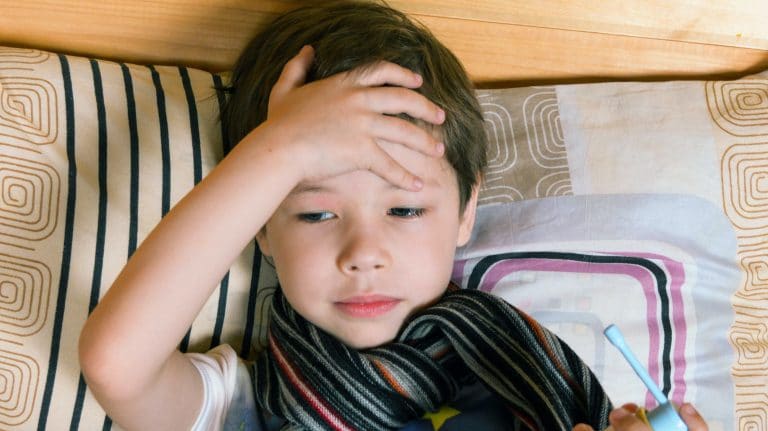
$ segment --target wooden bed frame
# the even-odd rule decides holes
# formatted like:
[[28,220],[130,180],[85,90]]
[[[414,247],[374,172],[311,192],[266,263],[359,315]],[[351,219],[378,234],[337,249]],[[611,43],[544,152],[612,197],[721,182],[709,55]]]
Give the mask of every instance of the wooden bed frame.
[[[619,2],[594,2],[586,0],[548,0],[540,2],[512,0],[390,0],[391,5],[404,11],[425,24],[460,57],[474,80],[481,87],[516,86],[537,83],[555,83],[618,80],[658,80],[712,77],[730,78],[768,68],[768,5],[762,0],[750,0],[738,2],[691,0],[672,2],[656,0],[630,0]],[[0,45],[22,46],[131,62],[196,66],[211,71],[227,70],[245,44],[258,28],[277,14],[306,3],[294,0],[126,0],[114,1],[86,0],[28,1],[2,0],[0,4]]]
[[[571,189],[569,161],[564,166],[558,161],[575,156],[584,197],[625,193],[675,193],[720,203],[734,233],[733,244],[711,248],[737,255],[722,268],[738,265],[744,280],[730,300],[735,317],[728,335],[736,353],[733,364],[713,371],[731,372],[738,428],[722,422],[711,429],[768,430],[765,309],[768,293],[763,272],[768,248],[765,196],[768,124],[766,113],[768,70],[757,80],[712,83],[768,69],[768,0],[623,0],[597,3],[589,0],[386,0],[429,27],[461,60],[480,89],[626,80],[640,81],[703,80],[707,82],[641,83],[483,91],[491,113],[501,113],[487,125],[498,129],[499,153],[513,148],[515,157],[501,157],[503,163],[517,163],[518,136],[524,178],[538,181],[522,199],[539,198],[538,185],[556,190],[540,194],[550,197],[558,194],[560,173],[567,172]],[[221,153],[219,103],[210,74],[183,68],[125,67],[29,50],[0,51],[0,91],[0,129],[0,168],[19,178],[3,183],[13,211],[22,212],[34,205],[20,206],[18,196],[42,196],[38,220],[24,214],[23,222],[38,230],[28,237],[0,236],[0,259],[39,271],[39,297],[49,294],[61,298],[28,314],[35,324],[1,336],[0,371],[9,400],[0,400],[0,429],[46,428],[101,429],[110,423],[79,379],[75,342],[94,298],[124,264],[124,254],[158,220],[172,185],[175,193],[200,178],[193,161],[209,170]],[[227,71],[250,38],[272,17],[312,0],[0,0],[0,46],[18,46],[125,62],[197,67],[212,72]],[[212,298],[201,316],[200,334],[220,325],[218,316],[247,328],[239,342],[244,357],[255,339],[266,338],[264,322],[254,325],[242,300],[253,288],[270,283],[251,248],[241,256],[227,291]],[[131,183],[139,177],[150,208],[141,217],[127,214],[113,222],[120,246],[115,253],[103,253],[105,239],[91,238],[96,230],[109,231],[101,221],[102,192],[117,184],[119,198],[109,198],[113,215],[140,201]],[[172,153],[178,178],[166,180],[162,157]],[[560,111],[570,124],[575,150],[566,148]],[[711,340],[682,324],[679,340]],[[717,362],[708,357],[701,363],[721,365],[730,353],[718,350]],[[717,396],[711,403],[729,409],[728,399]],[[19,360],[3,367],[4,353]],[[557,160],[556,167],[540,164],[535,160]],[[141,173],[125,160],[143,162]],[[197,347],[197,351],[208,347],[208,333]],[[685,250],[674,251],[681,261],[689,258]],[[169,141],[178,142],[173,151],[163,152]],[[167,121],[169,113],[190,121]],[[706,349],[725,349],[724,344],[711,343]],[[716,272],[709,268],[690,279]],[[235,329],[223,337],[241,337]],[[196,141],[205,143],[195,155]],[[635,186],[650,177],[649,186]]]

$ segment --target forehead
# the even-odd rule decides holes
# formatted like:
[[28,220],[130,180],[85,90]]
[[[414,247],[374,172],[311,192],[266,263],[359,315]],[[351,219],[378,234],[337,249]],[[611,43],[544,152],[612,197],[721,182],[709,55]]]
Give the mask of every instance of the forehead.
[[444,157],[438,158],[421,154],[397,144],[385,144],[387,153],[391,155],[401,166],[422,179],[424,186],[419,192],[413,192],[402,189],[385,180],[373,172],[365,170],[358,170],[319,180],[305,180],[298,184],[290,193],[289,197],[327,192],[339,192],[348,191],[356,193],[379,193],[386,192],[417,195],[422,194],[458,193],[458,184],[455,171]]

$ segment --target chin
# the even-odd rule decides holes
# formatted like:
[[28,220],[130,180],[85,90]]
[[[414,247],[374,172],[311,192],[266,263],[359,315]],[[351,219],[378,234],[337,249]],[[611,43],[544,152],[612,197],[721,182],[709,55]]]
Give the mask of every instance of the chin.
[[396,334],[391,336],[381,336],[373,338],[369,337],[359,337],[366,339],[351,338],[347,338],[341,339],[345,344],[357,350],[361,350],[375,348],[391,342],[395,339]]

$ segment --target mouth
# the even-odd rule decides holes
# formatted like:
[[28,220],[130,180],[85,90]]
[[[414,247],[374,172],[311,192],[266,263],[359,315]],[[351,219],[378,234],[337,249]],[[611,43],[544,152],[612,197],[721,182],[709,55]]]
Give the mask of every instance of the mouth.
[[402,301],[399,299],[381,295],[372,295],[368,296],[359,296],[347,298],[341,301],[336,302],[333,304],[346,314],[352,317],[363,318],[371,318],[381,316],[387,313],[398,305]]

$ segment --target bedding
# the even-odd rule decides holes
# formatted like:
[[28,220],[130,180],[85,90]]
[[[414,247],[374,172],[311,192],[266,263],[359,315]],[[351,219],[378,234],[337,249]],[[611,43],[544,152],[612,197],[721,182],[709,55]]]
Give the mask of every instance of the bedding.
[[[673,401],[694,401],[714,429],[768,430],[766,304],[768,297],[768,72],[731,81],[624,82],[478,90],[491,147],[476,229],[469,244],[458,252],[453,277],[461,287],[488,290],[520,306],[564,338],[592,366],[615,402],[634,400],[653,408],[653,400],[617,352],[604,341],[600,331],[611,322],[620,326],[634,351]],[[0,429],[109,429],[113,426],[84,386],[77,361],[77,336],[87,316],[141,240],[179,198],[215,165],[232,143],[222,142],[218,111],[222,99],[215,89],[223,77],[192,68],[125,64],[18,48],[0,48],[0,372],[4,396],[0,397]],[[233,265],[181,344],[183,350],[204,351],[221,343],[230,343],[243,358],[264,346],[266,309],[276,282],[274,272],[252,242]]]

